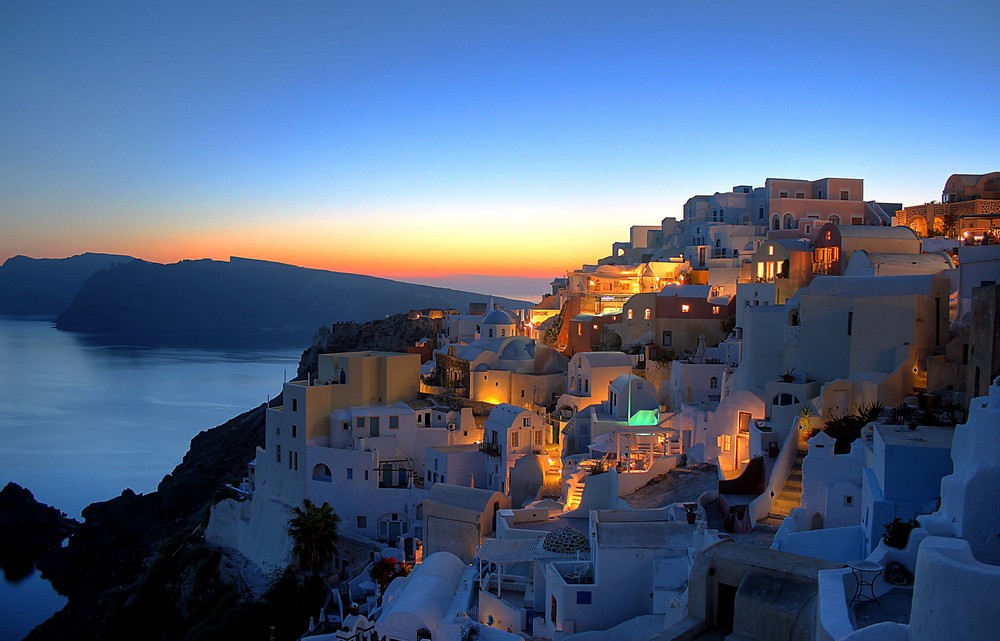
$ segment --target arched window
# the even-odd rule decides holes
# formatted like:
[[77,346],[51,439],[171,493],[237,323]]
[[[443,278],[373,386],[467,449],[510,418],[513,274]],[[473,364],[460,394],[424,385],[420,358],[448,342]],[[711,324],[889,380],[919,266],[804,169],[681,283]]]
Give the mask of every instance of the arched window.
[[651,309],[647,307],[644,311],[644,319],[648,321],[651,317]]
[[493,338],[494,336],[494,332],[493,328],[490,328],[488,331],[488,336],[489,338]]
[[716,248],[721,247],[721,239],[716,239],[715,246],[718,247]]
[[794,395],[787,393],[781,393],[774,396],[771,402],[772,406],[776,406],[783,407],[798,404],[800,403],[799,399]]
[[835,215],[831,215],[829,218],[829,222],[833,224],[838,225],[840,224],[840,220],[839,216]]
[[329,467],[324,464],[320,463],[314,466],[312,474],[312,479],[315,481],[328,482],[328,483],[332,482],[332,473]]
[[779,217],[776,213],[773,217],[772,222],[772,229],[775,230],[780,230],[780,221]]
[[633,320],[634,314],[634,310],[630,309],[627,312],[627,319],[629,320]]
[[794,224],[794,216],[790,213],[786,213],[784,216],[784,229],[792,229]]
[[713,376],[710,380],[710,388],[713,389],[718,389],[719,384],[719,380],[718,378]]
[[506,335],[506,330],[505,328],[501,328],[501,337],[505,337]]

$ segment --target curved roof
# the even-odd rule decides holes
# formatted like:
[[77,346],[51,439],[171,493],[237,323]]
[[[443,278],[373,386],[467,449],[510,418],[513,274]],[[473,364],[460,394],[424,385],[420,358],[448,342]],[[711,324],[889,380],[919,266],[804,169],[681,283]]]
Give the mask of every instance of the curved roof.
[[493,408],[487,418],[488,421],[510,426],[518,416],[523,412],[528,411],[523,408],[507,403],[503,403]]
[[922,272],[931,269],[937,271],[953,268],[955,262],[944,252],[925,253],[919,254],[863,252],[858,253],[864,253],[873,264],[886,265],[913,266],[914,271]]
[[514,324],[514,321],[508,312],[504,310],[497,309],[490,312],[483,318],[482,323],[484,325],[507,325]]
[[669,297],[694,298],[707,299],[710,292],[710,286],[706,285],[666,285],[658,294],[658,296]]
[[421,564],[417,565],[406,579],[406,583],[396,597],[383,612],[376,623],[378,629],[393,628],[394,619],[417,619],[430,629],[434,629],[445,614],[465,569],[465,564],[456,556],[449,552],[443,551],[434,553],[426,557]]
[[502,348],[498,357],[502,360],[530,360],[534,358],[535,344],[533,340],[523,336],[509,338],[507,342]]
[[632,363],[630,356],[621,352],[580,352],[573,357],[580,357],[580,360],[586,360],[591,367],[624,366],[631,367]]
[[497,492],[485,489],[448,484],[439,482],[432,486],[427,496],[427,500],[476,512],[485,512]]
[[894,226],[856,225],[843,225],[838,227],[841,238],[876,238],[908,240],[920,240],[914,230],[906,226]]
[[819,276],[813,279],[807,288],[803,290],[805,295],[831,296],[849,298],[866,297],[926,295],[931,291],[935,277],[934,275],[895,275],[893,276]]

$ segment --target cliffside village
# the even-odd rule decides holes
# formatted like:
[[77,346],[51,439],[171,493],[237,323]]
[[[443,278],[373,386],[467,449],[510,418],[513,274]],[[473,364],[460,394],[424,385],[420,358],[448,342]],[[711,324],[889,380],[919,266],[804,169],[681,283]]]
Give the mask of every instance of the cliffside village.
[[[488,301],[469,310],[414,310],[434,320],[435,332],[405,354],[376,352],[321,354],[316,375],[284,383],[281,405],[267,409],[266,435],[237,498],[215,505],[205,538],[245,558],[250,574],[297,563],[287,527],[293,510],[307,500],[331,505],[341,520],[336,555],[324,572],[343,587],[309,626],[311,640],[721,639],[995,639],[992,597],[1000,592],[1000,511],[993,505],[1000,483],[1000,174],[949,176],[939,203],[914,206],[865,200],[862,179],[777,180],[688,199],[682,217],[630,228],[628,241],[613,243],[610,255],[556,279],[542,301],[528,310],[498,310]],[[411,570],[384,588],[370,577],[371,564],[391,556]]]

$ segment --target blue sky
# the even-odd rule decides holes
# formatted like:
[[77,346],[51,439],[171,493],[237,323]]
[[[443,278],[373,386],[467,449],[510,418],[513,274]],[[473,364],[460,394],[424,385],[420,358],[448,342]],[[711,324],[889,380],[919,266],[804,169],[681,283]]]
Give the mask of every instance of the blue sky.
[[1000,62],[1000,3],[986,2],[684,3],[122,2],[69,3],[6,2],[0,14],[0,261],[15,254],[62,256],[89,250],[127,253],[158,261],[240,255],[426,282],[469,283],[476,274],[528,279],[533,289],[553,275],[606,255],[632,224],[656,224],[665,216],[678,216],[687,197],[780,177],[816,179],[824,176],[864,177],[866,198],[915,204],[935,199],[949,173],[1000,170],[995,123],[1000,96],[995,70]]

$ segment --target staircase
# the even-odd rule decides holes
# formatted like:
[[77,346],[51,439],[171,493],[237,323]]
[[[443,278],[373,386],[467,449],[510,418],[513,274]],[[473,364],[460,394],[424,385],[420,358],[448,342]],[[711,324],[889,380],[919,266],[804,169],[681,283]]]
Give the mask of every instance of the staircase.
[[800,505],[802,490],[802,462],[808,450],[800,447],[797,453],[787,480],[781,492],[773,502],[766,521],[775,522],[778,526],[783,519],[789,516],[792,510]]
[[581,501],[585,484],[586,474],[584,473],[578,476],[576,474],[569,479],[567,490],[567,496],[565,504],[566,511],[572,510],[579,506]]

